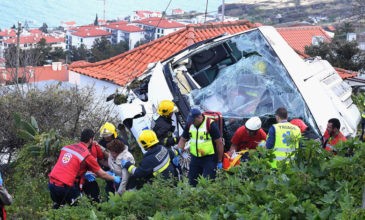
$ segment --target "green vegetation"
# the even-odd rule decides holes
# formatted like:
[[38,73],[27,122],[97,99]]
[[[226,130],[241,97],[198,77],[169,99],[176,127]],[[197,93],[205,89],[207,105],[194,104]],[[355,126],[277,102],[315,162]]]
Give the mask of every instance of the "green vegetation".
[[[365,145],[357,140],[352,140],[337,146],[339,153],[335,156],[321,148],[318,143],[312,141],[304,143],[304,147],[298,150],[296,159],[289,164],[280,163],[278,170],[271,169],[269,163],[274,156],[273,151],[260,148],[258,152],[251,152],[251,160],[232,169],[232,173],[220,172],[215,182],[204,179],[200,179],[196,188],[191,187],[185,179],[175,186],[173,181],[165,181],[159,178],[151,184],[146,184],[141,190],[124,193],[123,197],[111,196],[110,201],[99,204],[92,204],[83,196],[78,207],[67,206],[57,210],[50,210],[51,202],[47,189],[47,169],[43,162],[44,154],[37,156],[30,155],[28,151],[23,149],[19,154],[17,159],[12,165],[14,172],[6,181],[10,191],[15,197],[15,204],[8,208],[10,217],[14,218],[59,219],[146,219],[151,216],[155,219],[288,219],[363,219],[365,215],[365,210],[360,209],[365,180]],[[61,146],[67,143],[67,140],[61,139]],[[26,146],[36,144],[36,141],[30,141]]]

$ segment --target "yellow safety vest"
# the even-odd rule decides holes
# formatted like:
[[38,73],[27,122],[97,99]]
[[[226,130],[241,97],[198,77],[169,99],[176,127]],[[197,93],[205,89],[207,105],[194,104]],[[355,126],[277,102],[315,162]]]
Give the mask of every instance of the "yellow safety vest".
[[363,106],[364,108],[362,114],[362,118],[365,118],[365,102],[364,100]]
[[[294,140],[290,139],[294,137],[301,137],[301,133],[300,128],[288,122],[283,122],[285,123],[281,123],[275,124],[273,125],[275,129],[275,136],[274,155],[276,156],[274,160],[271,164],[273,168],[277,168],[277,161],[283,160],[287,158],[291,152],[295,151],[299,146],[299,142],[297,140],[294,144]],[[293,159],[294,155],[292,155]]]
[[[201,124],[199,128],[197,128],[193,125],[191,125],[189,130],[190,136],[190,153],[195,156],[197,157],[201,157],[215,154],[214,146],[210,135],[206,125],[207,121],[207,117],[206,116],[204,120]],[[212,123],[212,121],[209,122]]]

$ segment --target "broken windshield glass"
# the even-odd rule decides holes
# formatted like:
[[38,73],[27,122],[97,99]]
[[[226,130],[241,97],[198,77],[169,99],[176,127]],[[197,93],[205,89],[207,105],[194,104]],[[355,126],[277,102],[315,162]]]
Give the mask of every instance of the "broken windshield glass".
[[[228,50],[230,54],[229,58],[231,65],[222,65],[222,62],[230,63],[223,59],[204,69],[205,73],[211,82],[209,85],[203,85],[201,89],[192,90],[189,97],[192,106],[197,106],[205,111],[217,111],[221,112],[224,118],[229,140],[237,128],[245,123],[243,122],[253,116],[259,116],[263,122],[263,128],[267,131],[269,127],[275,122],[275,110],[280,107],[285,107],[288,111],[290,118],[301,118],[315,131],[315,126],[314,121],[302,97],[292,79],[276,54],[264,38],[258,29],[230,38],[221,44],[229,46]],[[214,69],[214,80],[210,74],[209,69]]]

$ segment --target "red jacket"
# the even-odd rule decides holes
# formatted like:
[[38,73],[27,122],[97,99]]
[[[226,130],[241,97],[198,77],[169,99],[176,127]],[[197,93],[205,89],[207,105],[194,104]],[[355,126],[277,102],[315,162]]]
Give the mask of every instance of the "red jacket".
[[330,136],[327,130],[326,130],[324,135],[323,144],[327,143],[326,144],[325,149],[328,151],[336,151],[334,147],[337,143],[341,141],[345,141],[347,140],[345,136],[340,132],[339,133],[335,138],[330,137]]
[[61,153],[55,166],[52,170],[49,176],[51,181],[57,181],[58,183],[62,183],[68,186],[73,186],[78,176],[84,175],[81,173],[81,163],[91,154],[87,148],[84,144],[74,144],[72,145],[66,146],[61,149]]

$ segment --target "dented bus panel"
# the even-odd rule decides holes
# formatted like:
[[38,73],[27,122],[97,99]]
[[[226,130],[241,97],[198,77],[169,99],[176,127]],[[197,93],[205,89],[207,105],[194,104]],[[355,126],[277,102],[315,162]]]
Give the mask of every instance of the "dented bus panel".
[[[318,138],[324,134],[328,119],[337,117],[341,122],[341,131],[345,136],[354,137],[360,118],[360,112],[352,101],[351,96],[352,91],[350,86],[344,82],[334,69],[327,61],[315,59],[303,60],[285,41],[273,27],[264,26],[234,35],[224,35],[187,48],[162,62],[158,62],[144,73],[146,91],[142,99],[132,91],[129,92],[129,99],[128,103],[121,105],[121,114],[136,138],[143,129],[150,127],[157,110],[159,102],[166,99],[174,101],[179,109],[174,121],[178,130],[175,132],[181,134],[190,108],[197,107],[204,111],[220,111],[224,118],[224,129],[223,136],[226,141],[226,148],[229,147],[231,138],[238,127],[242,126],[247,119],[253,116],[261,117],[263,129],[267,132],[269,127],[275,122],[275,110],[280,107],[285,107],[289,114],[289,119],[300,118],[307,124],[311,133]],[[140,110],[132,110],[143,108],[137,106],[143,106],[145,111],[142,115]]]

